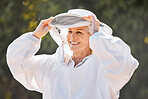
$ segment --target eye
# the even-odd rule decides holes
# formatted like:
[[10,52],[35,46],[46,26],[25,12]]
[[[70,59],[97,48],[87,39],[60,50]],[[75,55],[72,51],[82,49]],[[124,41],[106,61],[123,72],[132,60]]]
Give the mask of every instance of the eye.
[[82,32],[80,31],[78,31],[75,33],[82,34]]
[[72,31],[68,31],[68,33],[72,33]]

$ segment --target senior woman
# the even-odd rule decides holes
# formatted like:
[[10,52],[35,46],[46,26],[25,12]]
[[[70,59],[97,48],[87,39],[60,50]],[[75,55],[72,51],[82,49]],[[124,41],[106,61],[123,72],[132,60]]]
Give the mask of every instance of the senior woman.
[[[15,79],[28,89],[37,91],[43,93],[43,99],[118,99],[120,89],[128,82],[135,70],[138,66],[138,61],[132,56],[130,51],[130,47],[119,38],[117,37],[113,37],[111,28],[107,25],[101,22],[99,22],[95,14],[87,10],[81,9],[72,9],[67,12],[45,20],[42,20],[34,32],[26,33],[22,35],[10,44],[7,51],[7,62],[10,69]],[[41,38],[48,33],[49,29],[51,35],[55,41],[59,46],[55,54],[51,55],[35,55],[38,50],[39,50],[41,42]]]

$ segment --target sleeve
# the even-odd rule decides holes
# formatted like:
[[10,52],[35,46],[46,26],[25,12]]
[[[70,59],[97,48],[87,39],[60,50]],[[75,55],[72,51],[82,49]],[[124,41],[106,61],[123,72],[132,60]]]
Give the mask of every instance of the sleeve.
[[128,82],[136,68],[137,68],[139,64],[137,60],[131,55],[130,47],[124,42],[119,38],[118,37],[114,37],[111,35],[106,34],[103,32],[98,32],[94,34],[90,37],[90,47],[93,51],[94,54],[100,59],[103,64],[104,71],[112,90],[113,90],[114,93],[118,93],[121,88]]
[[[42,78],[46,70],[48,65],[52,64],[54,60],[52,55],[35,55],[38,50],[39,50],[41,41],[42,40],[38,39],[31,34],[33,33],[25,33],[15,40],[8,46],[7,53],[7,62],[11,72],[16,80],[20,82],[23,86],[30,90],[34,90],[40,92],[42,92],[43,88]],[[50,61],[50,64],[49,63]]]

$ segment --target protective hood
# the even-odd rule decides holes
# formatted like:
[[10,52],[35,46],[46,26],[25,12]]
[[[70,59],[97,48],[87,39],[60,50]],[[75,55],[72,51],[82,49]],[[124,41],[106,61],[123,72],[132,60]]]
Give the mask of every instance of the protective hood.
[[[52,25],[51,31],[50,29],[50,34],[51,36],[58,45],[60,46],[63,41],[64,43],[64,48],[66,53],[68,52],[69,54],[69,51],[72,55],[72,52],[70,52],[70,47],[69,49],[68,44],[66,38],[68,32],[68,28],[77,27],[86,26],[90,25],[89,28],[90,26],[89,30],[91,34],[92,32],[92,35],[95,31],[94,30],[95,25],[94,20],[98,20],[95,14],[90,11],[82,9],[72,9],[70,10],[66,13],[59,14],[54,17],[50,24],[51,27]],[[100,26],[99,31],[102,32],[109,34],[107,35],[112,35],[112,30],[109,26],[102,22],[100,22]],[[93,15],[95,19],[92,20],[92,23],[82,18],[83,17],[91,16]]]
[[[92,12],[87,10],[81,9],[72,9],[67,12],[67,13],[71,14],[75,14],[81,16],[81,17],[85,17],[93,15],[96,21],[97,20],[98,20],[97,16]],[[112,31],[113,32],[111,28],[106,24],[100,21],[100,26],[99,31],[101,31],[107,33],[108,35],[112,35]],[[92,22],[92,28],[95,28],[93,27],[94,23],[95,22]],[[93,20],[92,19],[92,21],[93,21]]]
[[[94,16],[95,20],[98,20],[96,16],[93,12],[87,10],[81,9],[72,9],[70,10],[66,13],[59,14],[54,17],[50,24],[52,26],[52,30],[51,28],[50,33],[52,37],[59,46],[60,42],[64,41],[65,44],[66,42],[66,36],[68,32],[68,28],[76,27],[85,26],[91,25],[90,32],[91,33],[93,33],[94,23],[92,22],[91,24],[90,22],[86,20],[81,18],[82,17],[86,17],[92,15]],[[102,22],[100,22],[100,27],[99,31],[102,31],[108,34],[108,35],[112,35],[112,30],[109,26]]]
[[86,20],[81,18],[81,16],[75,14],[65,13],[61,13],[63,14],[59,14],[54,17],[50,24],[50,26],[54,27],[63,28],[71,28],[76,27],[87,26],[91,24],[91,23]]

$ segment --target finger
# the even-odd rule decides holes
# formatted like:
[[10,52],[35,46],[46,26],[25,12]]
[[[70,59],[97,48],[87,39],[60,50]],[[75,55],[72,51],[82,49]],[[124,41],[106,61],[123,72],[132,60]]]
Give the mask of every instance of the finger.
[[53,18],[54,17],[50,17],[50,18],[42,20],[42,23],[45,24],[49,24]]
[[93,18],[94,19],[96,18],[92,15],[88,15],[90,16],[80,17],[90,22],[92,22]]
[[81,17],[81,18],[86,20],[90,22],[92,22],[92,18],[89,16],[85,17],[87,16],[83,17]]
[[96,20],[96,24],[99,25],[100,25],[100,21],[98,20]]
[[96,22],[96,30],[99,31],[100,27],[100,21],[98,19]]
[[51,20],[54,18],[52,17],[48,18],[47,21],[48,23],[52,21]]

